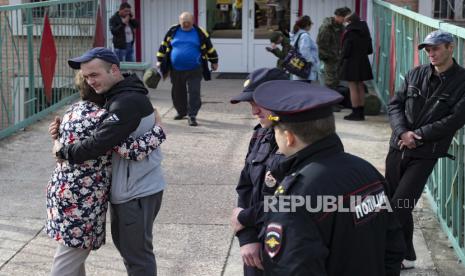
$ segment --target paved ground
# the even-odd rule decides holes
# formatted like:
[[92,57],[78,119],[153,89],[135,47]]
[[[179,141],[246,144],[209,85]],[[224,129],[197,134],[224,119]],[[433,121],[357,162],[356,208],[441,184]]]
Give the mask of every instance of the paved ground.
[[[155,248],[160,275],[242,275],[238,245],[228,224],[230,212],[235,202],[235,186],[243,161],[248,141],[254,121],[246,104],[231,106],[227,100],[241,89],[242,80],[215,80],[204,84],[203,95],[204,104],[198,119],[200,126],[196,128],[188,127],[186,121],[173,121],[174,112],[171,105],[168,83],[163,83],[159,89],[151,91],[150,96],[153,102],[162,112],[168,139],[163,148],[165,159],[163,164],[168,182],[163,204],[155,226]],[[56,244],[43,234],[46,183],[54,166],[54,161],[51,155],[51,141],[47,133],[47,126],[53,114],[42,121],[0,142],[0,275],[48,275]],[[415,216],[419,226],[415,234],[415,241],[419,256],[418,268],[402,275],[465,275],[465,268],[457,260],[444,235],[439,229],[434,216],[426,204],[421,203]],[[340,120],[348,111],[337,113],[337,130],[343,140],[346,150],[370,160],[380,171],[384,172],[384,160],[390,131],[384,116],[370,117],[364,123],[350,122]],[[101,249],[92,253],[87,262],[88,275],[126,275],[121,259],[108,236],[108,243]],[[63,109],[56,114],[63,114]]]

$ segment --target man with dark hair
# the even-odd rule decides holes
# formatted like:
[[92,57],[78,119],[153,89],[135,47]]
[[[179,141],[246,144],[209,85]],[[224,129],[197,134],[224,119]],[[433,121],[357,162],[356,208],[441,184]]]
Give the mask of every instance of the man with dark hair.
[[323,70],[325,85],[332,89],[336,88],[339,84],[338,67],[340,59],[341,45],[341,39],[344,28],[343,24],[345,16],[351,13],[351,10],[347,7],[342,7],[335,10],[333,17],[328,17],[324,19],[322,25],[320,26],[317,38],[317,42],[319,54],[319,58],[324,64],[324,72]]
[[448,154],[448,149],[457,130],[464,126],[465,120],[465,69],[458,65],[453,57],[454,49],[454,39],[451,34],[438,29],[427,35],[424,41],[418,45],[418,49],[424,49],[430,60],[430,64],[422,65],[410,70],[405,76],[404,83],[400,90],[396,92],[389,105],[388,110],[392,133],[390,141],[390,148],[386,160],[386,179],[390,189],[393,207],[397,214],[402,227],[407,247],[403,268],[407,269],[415,266],[416,255],[413,244],[413,237],[414,225],[412,213],[414,206],[420,197],[428,179],[438,159],[444,157],[453,157]]
[[[79,164],[87,160],[91,160],[112,150],[114,146],[130,136],[137,137],[151,129],[155,122],[153,106],[147,96],[148,92],[144,85],[136,75],[123,75],[119,68],[119,61],[116,55],[109,49],[100,47],[89,50],[81,56],[68,60],[69,66],[74,69],[80,69],[86,82],[99,94],[105,96],[105,103],[104,107],[109,113],[89,138],[56,149],[56,158],[74,164]],[[156,275],[156,264],[153,249],[152,237],[153,224],[161,205],[163,191],[166,185],[163,175],[161,164],[162,157],[160,147],[151,153],[148,158],[138,161],[132,161],[123,159],[113,152],[112,161],[111,208],[111,231],[114,244],[122,256],[129,275]],[[52,137],[56,138],[59,122],[54,122],[48,127]]]
[[110,19],[109,23],[111,32],[113,36],[113,42],[114,50],[120,61],[126,61],[130,62],[134,61],[134,40],[135,36],[134,29],[138,28],[139,24],[137,20],[133,18],[130,4],[125,2],[120,5],[119,9]]
[[207,81],[211,79],[211,73],[207,62],[211,62],[211,70],[214,71],[218,69],[218,55],[211,42],[209,35],[206,31],[194,24],[194,16],[188,12],[183,12],[179,17],[179,24],[171,27],[166,34],[157,54],[157,66],[164,76],[170,75],[172,86],[171,94],[174,107],[177,112],[174,120],[181,120],[187,116],[189,126],[198,126],[196,118],[201,106],[201,82],[202,76]]
[[266,275],[291,275],[298,276],[321,275],[399,275],[404,247],[400,227],[393,212],[389,212],[389,202],[386,198],[383,177],[373,166],[363,159],[344,152],[342,143],[336,132],[332,106],[342,100],[341,96],[334,91],[318,85],[292,81],[269,81],[257,87],[254,93],[254,101],[259,105],[271,111],[270,120],[274,121],[275,138],[280,151],[287,157],[271,174],[280,182],[273,197],[265,198],[264,206],[265,218],[263,233],[264,245],[263,264]]

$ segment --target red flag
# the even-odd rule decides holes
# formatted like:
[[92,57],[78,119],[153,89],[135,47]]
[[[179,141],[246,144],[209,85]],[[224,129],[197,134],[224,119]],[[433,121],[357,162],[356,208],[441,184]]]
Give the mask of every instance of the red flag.
[[48,16],[49,15],[45,14],[43,28],[41,44],[40,48],[39,61],[42,77],[44,87],[44,91],[47,102],[50,103],[52,100],[52,87],[55,70],[57,57],[56,48]]
[[105,47],[105,36],[103,26],[101,11],[99,6],[97,10],[96,19],[95,31],[94,38],[93,47]]

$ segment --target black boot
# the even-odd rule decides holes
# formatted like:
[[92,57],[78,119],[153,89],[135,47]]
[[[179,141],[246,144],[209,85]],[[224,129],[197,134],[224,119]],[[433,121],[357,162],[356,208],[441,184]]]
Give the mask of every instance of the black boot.
[[353,117],[354,119],[357,115],[356,116],[357,112],[357,109],[359,108],[355,107],[352,107],[352,112],[348,115],[344,116],[344,119],[347,120],[353,120]]
[[188,117],[188,125],[191,126],[198,126],[198,124],[196,120],[196,117]]
[[364,108],[363,106],[361,107],[353,107],[352,110],[353,110],[352,113],[344,117],[345,120],[356,121],[361,121],[365,120],[364,115]]
[[360,121],[364,121],[365,120],[364,107],[365,106],[362,106],[358,107],[359,111],[358,110],[359,114]]

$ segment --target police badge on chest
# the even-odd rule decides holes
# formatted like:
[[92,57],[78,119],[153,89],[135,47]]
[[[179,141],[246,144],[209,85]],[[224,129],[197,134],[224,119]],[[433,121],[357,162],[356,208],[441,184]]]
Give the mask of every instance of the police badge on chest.
[[275,187],[277,182],[275,178],[272,176],[271,171],[267,171],[265,175],[265,177],[264,182],[267,187],[271,188]]

